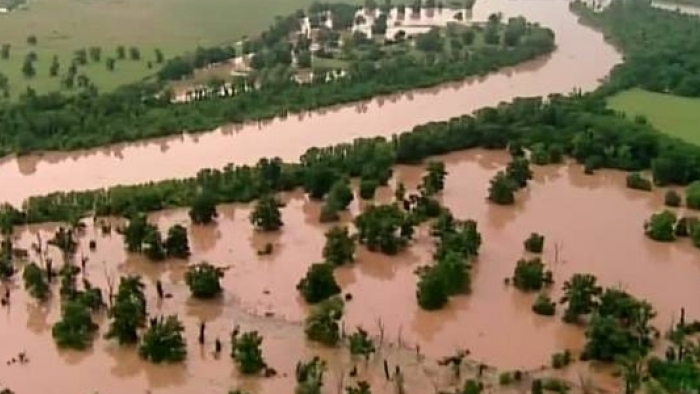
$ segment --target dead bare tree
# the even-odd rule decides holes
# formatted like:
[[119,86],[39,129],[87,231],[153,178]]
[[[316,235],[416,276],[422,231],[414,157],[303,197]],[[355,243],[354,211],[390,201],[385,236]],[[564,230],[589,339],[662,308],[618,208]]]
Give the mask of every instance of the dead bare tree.
[[108,298],[109,308],[111,309],[113,305],[114,293],[114,276],[108,271],[107,266],[105,261],[102,262],[103,265],[103,269],[108,290]]
[[379,332],[379,342],[378,340],[379,346],[377,347],[381,348],[383,345],[385,330],[385,326],[382,318],[378,317],[376,320],[377,327]]

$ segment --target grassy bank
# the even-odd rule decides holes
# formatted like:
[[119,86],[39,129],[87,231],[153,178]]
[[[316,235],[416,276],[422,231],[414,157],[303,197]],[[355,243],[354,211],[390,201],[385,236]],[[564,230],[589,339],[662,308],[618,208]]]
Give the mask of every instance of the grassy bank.
[[[198,45],[205,46],[238,41],[243,35],[256,33],[267,27],[277,15],[284,15],[311,4],[313,0],[151,0],[137,1],[69,0],[32,0],[27,7],[0,16],[0,44],[11,44],[11,58],[0,61],[0,71],[9,78],[13,98],[25,91],[28,85],[41,93],[60,88],[60,78],[68,68],[76,50],[93,46],[102,47],[102,61],[79,69],[101,89],[108,90],[120,85],[138,80],[151,74],[157,68],[149,69],[147,63],[154,60],[154,49],[159,48],[167,58],[192,50]],[[138,61],[117,61],[114,73],[106,70],[105,59],[114,56],[118,45],[139,48],[142,58]],[[36,76],[30,79],[23,77],[22,63],[30,51],[37,53]],[[49,71],[53,56],[58,56],[61,67],[58,77],[50,78]],[[37,44],[33,46],[26,43],[29,35],[37,36]]]
[[700,145],[700,98],[690,98],[651,92],[639,89],[632,89],[620,93],[610,98],[608,102],[611,108],[621,111],[631,117],[640,115],[646,117],[649,122],[659,130],[665,133],[695,144]]

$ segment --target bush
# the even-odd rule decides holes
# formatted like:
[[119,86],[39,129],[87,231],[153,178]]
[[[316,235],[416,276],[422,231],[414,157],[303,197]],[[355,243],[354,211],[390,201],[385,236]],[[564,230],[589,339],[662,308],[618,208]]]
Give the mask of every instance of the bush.
[[524,241],[524,247],[526,251],[539,254],[543,252],[543,248],[545,239],[545,237],[537,233],[532,233],[529,238]]
[[326,263],[315,263],[310,266],[305,277],[300,280],[296,287],[307,303],[314,304],[322,301],[342,292],[333,275],[333,265]]
[[649,221],[645,225],[645,232],[648,237],[656,241],[663,242],[669,242],[675,240],[675,235],[676,215],[670,211],[666,210],[659,213],[653,214]]
[[211,299],[221,294],[222,290],[220,283],[220,278],[224,276],[224,272],[222,268],[215,267],[206,262],[201,263],[196,265],[190,266],[185,274],[185,281],[188,286],[193,297],[201,299]]
[[640,173],[634,172],[636,173],[631,173],[627,176],[626,180],[626,184],[628,188],[639,190],[648,191],[652,191],[652,182],[648,179],[644,178]]
[[668,190],[665,194],[665,205],[669,206],[670,207],[678,207],[681,205],[682,199],[680,195],[677,191],[670,189],[672,190]]
[[568,349],[563,352],[559,352],[552,354],[551,359],[551,366],[555,369],[560,369],[565,367],[570,364],[572,360],[570,351]]
[[536,299],[532,307],[533,312],[539,315],[546,316],[553,316],[556,311],[556,304],[545,294],[540,294]]

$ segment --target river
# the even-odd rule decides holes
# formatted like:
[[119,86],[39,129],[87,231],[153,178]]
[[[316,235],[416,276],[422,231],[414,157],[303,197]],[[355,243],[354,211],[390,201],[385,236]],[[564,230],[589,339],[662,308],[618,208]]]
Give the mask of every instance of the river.
[[5,186],[0,192],[0,200],[19,205],[26,197],[58,191],[94,189],[120,184],[134,184],[195,175],[201,168],[219,168],[229,163],[253,164],[263,157],[277,156],[294,162],[309,147],[330,145],[360,137],[387,136],[410,129],[418,124],[446,119],[518,97],[570,92],[574,89],[593,90],[621,58],[614,48],[605,42],[601,34],[578,23],[576,16],[569,12],[567,2],[562,0],[478,0],[472,14],[475,20],[485,19],[491,13],[501,11],[507,16],[523,15],[530,20],[539,22],[555,31],[558,49],[549,56],[481,78],[475,78],[430,89],[375,99],[368,102],[336,107],[258,124],[227,126],[211,132],[197,135],[185,135],[69,153],[53,152],[0,161],[0,178]]

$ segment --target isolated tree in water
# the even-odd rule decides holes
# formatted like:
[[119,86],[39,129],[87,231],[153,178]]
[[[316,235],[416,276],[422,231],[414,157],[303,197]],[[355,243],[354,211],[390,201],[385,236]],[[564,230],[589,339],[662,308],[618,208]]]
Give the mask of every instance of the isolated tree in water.
[[333,266],[327,263],[315,263],[310,266],[305,277],[297,284],[297,288],[307,303],[311,304],[320,302],[335,295],[340,293],[341,289],[336,282],[333,273]]
[[448,301],[448,293],[442,276],[438,270],[434,267],[430,267],[420,274],[420,278],[418,282],[416,295],[419,306],[425,310],[435,310],[440,309],[446,305]]
[[218,216],[216,208],[215,200],[212,194],[206,191],[203,191],[197,195],[193,204],[189,211],[189,215],[193,223],[198,224],[209,224]]
[[295,371],[296,385],[294,394],[321,394],[321,390],[323,385],[323,376],[326,369],[326,363],[318,357],[316,355],[314,358],[306,362],[300,361],[297,363]]
[[499,171],[494,178],[490,181],[490,185],[488,199],[493,202],[500,205],[511,205],[515,203],[515,197],[514,193],[516,189],[516,186],[512,180],[503,172]]
[[330,346],[335,346],[338,342],[340,338],[340,327],[339,322],[343,315],[344,304],[342,299],[338,297],[334,297],[324,301],[313,307],[305,321],[305,334],[308,339],[314,341]]
[[221,294],[222,288],[220,284],[220,280],[224,275],[223,269],[213,266],[206,262],[202,262],[202,263],[189,267],[187,272],[185,274],[185,281],[188,286],[189,287],[193,297],[203,299],[211,299]]
[[257,374],[267,367],[263,357],[261,347],[263,339],[257,331],[243,333],[240,337],[234,333],[235,337],[232,338],[232,351],[231,355],[235,362],[240,373],[247,375]]
[[362,356],[367,359],[375,352],[375,348],[374,343],[372,339],[366,331],[361,327],[357,327],[357,330],[349,336],[348,340],[349,342],[350,354],[358,356]]
[[187,230],[184,226],[177,224],[169,228],[167,237],[165,241],[165,248],[168,256],[171,257],[184,259],[190,256],[191,252],[190,251],[188,239]]
[[588,274],[574,274],[570,279],[565,282],[563,287],[564,295],[560,301],[561,305],[566,303],[567,307],[564,313],[563,320],[568,323],[572,323],[578,320],[579,316],[591,313],[597,305],[597,296],[601,294],[602,288],[596,284],[597,280],[595,276]]
[[171,315],[165,318],[161,317],[151,323],[145,334],[139,347],[139,355],[143,358],[154,363],[171,362],[178,362],[184,360],[187,353],[185,340],[183,336],[184,328],[176,315]]
[[512,161],[508,163],[506,170],[506,175],[514,182],[517,187],[522,188],[526,186],[528,181],[532,179],[533,175],[529,165],[529,160],[523,157],[515,157]]
[[326,241],[323,250],[323,256],[326,262],[335,266],[338,266],[350,263],[355,260],[355,243],[352,237],[350,237],[347,227],[334,226],[332,229],[325,233]]
[[266,195],[261,197],[257,202],[254,209],[251,213],[250,218],[251,224],[257,229],[263,231],[275,231],[281,228],[283,224],[281,217],[281,213],[279,209],[279,205],[275,198],[271,195]]
[[40,300],[44,300],[48,297],[50,290],[47,278],[46,272],[35,263],[33,262],[24,267],[23,275],[24,285],[30,295],[35,298]]
[[61,310],[61,320],[54,324],[52,331],[53,338],[58,346],[62,348],[70,348],[80,350],[87,348],[93,340],[94,334],[99,327],[92,320],[90,309],[84,303],[77,301],[67,301],[62,303]]

